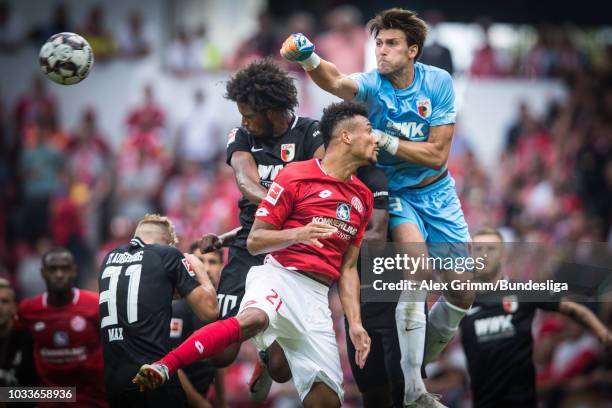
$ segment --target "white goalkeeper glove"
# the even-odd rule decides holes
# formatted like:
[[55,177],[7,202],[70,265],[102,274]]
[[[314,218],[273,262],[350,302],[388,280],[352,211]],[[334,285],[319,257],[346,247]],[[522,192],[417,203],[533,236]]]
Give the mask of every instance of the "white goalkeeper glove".
[[386,151],[390,154],[394,156],[396,155],[398,150],[399,144],[399,138],[390,135],[380,130],[375,129],[371,131],[376,134],[375,135],[377,139],[377,144],[380,149]]

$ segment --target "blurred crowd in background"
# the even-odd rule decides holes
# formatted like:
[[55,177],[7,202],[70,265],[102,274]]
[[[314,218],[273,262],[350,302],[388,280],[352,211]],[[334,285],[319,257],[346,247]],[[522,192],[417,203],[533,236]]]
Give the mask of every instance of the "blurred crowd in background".
[[[208,108],[205,94],[194,88],[192,110],[177,127],[168,126],[165,103],[156,99],[155,83],[142,88],[141,102],[125,113],[120,146],[114,146],[101,129],[95,105],[83,107],[79,126],[66,129],[58,113],[58,95],[41,74],[23,86],[23,94],[15,101],[0,100],[0,275],[11,280],[22,298],[45,291],[40,275],[40,255],[54,245],[67,246],[75,256],[80,269],[79,286],[94,289],[98,261],[107,251],[131,238],[135,221],[151,211],[166,214],[175,222],[183,251],[205,232],[221,233],[238,226],[237,190],[231,168],[225,164],[225,140],[229,129],[217,128]],[[516,120],[506,133],[490,136],[506,140],[496,173],[485,171],[464,135],[457,131],[449,164],[471,231],[487,226],[499,227],[507,238],[548,243],[612,241],[612,42],[590,42],[582,48],[586,33],[550,25],[534,27],[535,40],[511,53],[493,48],[487,34],[492,21],[484,17],[477,21],[483,31],[483,40],[467,70],[457,73],[450,50],[436,40],[429,42],[420,61],[443,68],[452,73],[481,78],[513,77],[561,79],[567,88],[567,98],[552,102],[544,115],[534,115],[526,101],[516,107]],[[303,32],[313,40],[320,55],[336,63],[342,72],[364,71],[369,36],[365,29],[366,16],[353,6],[340,6],[318,18],[304,11],[280,19],[263,12],[258,18],[258,29],[227,58],[207,38],[207,26],[181,27],[162,52],[164,69],[179,77],[201,75],[212,70],[237,70],[254,59],[270,56],[300,77],[299,66],[287,64],[278,58],[279,45],[290,32]],[[94,6],[81,26],[74,24],[68,7],[59,2],[46,25],[28,26],[11,11],[10,4],[0,0],[0,53],[9,54],[23,47],[38,47],[53,33],[75,30],[91,43],[97,63],[112,64],[114,59],[140,59],[150,54],[157,43],[143,34],[146,23],[138,9],[126,14],[123,29],[116,32],[106,26],[103,5]],[[542,393],[551,401],[562,397],[561,390],[585,390],[611,379],[612,357],[600,350],[591,335],[563,318],[544,316],[537,325],[535,355]],[[459,406],[469,400],[465,366],[456,343],[434,367],[430,390],[444,394],[446,402]],[[240,362],[227,371],[228,394],[237,405],[247,397],[246,383],[255,355],[247,346]],[[341,305],[332,301],[344,363],[346,363]],[[358,405],[359,397],[346,364],[347,406]],[[275,386],[269,405],[296,398],[286,387]],[[423,13],[433,27],[444,19],[440,12]],[[603,306],[599,314],[608,325],[612,324],[612,313]]]

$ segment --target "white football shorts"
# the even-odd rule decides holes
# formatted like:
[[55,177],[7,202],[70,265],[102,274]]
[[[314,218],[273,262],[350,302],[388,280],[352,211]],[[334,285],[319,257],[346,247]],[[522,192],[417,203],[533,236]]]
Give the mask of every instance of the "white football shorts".
[[269,328],[250,339],[258,350],[265,350],[276,340],[283,349],[291,370],[294,384],[303,402],[314,382],[323,382],[338,394],[340,401],[343,402],[342,372],[337,344],[328,299],[328,287],[314,280],[282,266],[272,256],[268,255],[263,265],[252,267],[247,275],[245,293],[238,314],[245,309],[254,307],[264,311],[269,317]]

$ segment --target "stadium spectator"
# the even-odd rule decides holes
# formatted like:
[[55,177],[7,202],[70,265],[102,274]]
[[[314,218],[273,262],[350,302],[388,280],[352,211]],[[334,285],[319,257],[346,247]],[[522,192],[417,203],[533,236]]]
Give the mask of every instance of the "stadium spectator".
[[18,260],[16,267],[15,282],[19,300],[28,297],[32,297],[45,291],[45,283],[41,276],[40,271],[42,266],[41,261],[43,255],[51,249],[53,245],[52,240],[48,237],[41,237],[32,245],[23,244],[15,246]]
[[93,107],[87,107],[82,112],[80,125],[72,134],[72,138],[68,144],[66,153],[69,157],[68,169],[73,176],[72,181],[82,183],[88,186],[90,189],[95,190],[106,170],[110,167],[111,151],[104,136],[98,127],[97,122],[96,113]]
[[127,116],[126,123],[128,127],[143,127],[147,129],[163,128],[166,124],[166,116],[165,109],[156,100],[152,83],[147,83],[143,88],[143,98],[142,103],[130,109]]
[[117,172],[118,176],[116,188],[116,215],[120,215],[128,217],[131,221],[137,221],[143,214],[154,212],[157,208],[157,198],[162,185],[165,166],[160,162],[158,157],[151,156],[149,151],[143,147],[139,148],[135,146],[128,146],[122,153],[119,158]]
[[[73,287],[77,274],[77,269],[72,254],[64,248],[54,247],[43,255],[41,271],[47,290],[44,294],[23,300],[19,306],[19,321],[34,338],[34,361],[43,386],[50,387],[76,387],[76,406],[87,407],[107,407],[104,390],[102,349],[99,336],[98,294]],[[48,406],[64,406],[64,403],[48,403]]]
[[50,140],[51,128],[48,118],[39,117],[36,126],[34,138],[31,145],[25,146],[19,157],[19,173],[22,180],[23,202],[21,224],[23,236],[28,242],[32,243],[38,238],[49,233],[50,204],[54,194],[58,193],[63,184],[61,178],[65,163],[65,156],[53,146]]
[[143,25],[144,25],[142,12],[139,10],[132,10],[128,15],[126,19],[126,23],[118,37],[118,46],[120,55],[126,58],[135,59],[146,57],[151,51],[151,46],[143,31]]
[[0,52],[14,51],[22,45],[24,40],[24,33],[20,20],[12,13],[10,2],[3,0],[0,3]]
[[428,35],[427,41],[419,61],[428,65],[432,65],[445,70],[452,75],[454,74],[454,68],[452,56],[449,49],[441,44],[439,41],[439,29],[438,25],[444,21],[444,16],[442,12],[437,10],[432,10],[425,13],[424,19],[428,24],[430,28]]
[[167,69],[173,74],[177,76],[182,77],[201,71],[201,65],[199,51],[196,47],[186,27],[180,27],[175,38],[170,45],[167,52],[166,65]]
[[39,47],[53,35],[62,32],[73,32],[74,30],[72,24],[70,23],[68,14],[69,8],[66,2],[62,0],[58,0],[53,8],[51,19],[45,21],[31,30],[30,35],[30,39],[32,40],[35,47]]
[[[15,292],[9,281],[4,278],[0,278],[0,386],[4,387],[31,386],[35,386],[39,385],[39,381],[33,359],[33,347],[32,338],[28,332],[18,325],[16,325],[15,319],[17,312],[17,305]],[[26,406],[33,407],[33,402]]]
[[226,142],[223,138],[218,119],[220,113],[213,102],[206,96],[203,90],[199,89],[194,92],[194,102],[193,107],[179,126],[175,143],[175,157],[177,162],[184,161],[193,161],[199,164],[200,168],[206,171],[210,174],[214,172],[217,160],[221,157]]
[[[289,35],[293,33],[302,33],[308,36],[311,36],[315,34],[315,30],[316,24],[314,16],[310,12],[304,11],[297,11],[290,15],[287,22],[286,29],[281,31],[282,35],[280,42]],[[285,59],[281,59],[277,62],[285,69],[300,77],[304,76],[304,71],[294,64],[289,63]],[[306,94],[308,92],[306,85],[300,91],[302,101],[300,104],[300,109],[303,110],[304,104],[308,102],[308,98]]]
[[228,68],[236,70],[242,68],[255,60],[270,56],[277,57],[278,38],[276,34],[276,28],[272,16],[266,12],[261,12],[258,17],[258,26],[257,31],[237,48],[235,53],[226,64]]
[[92,7],[83,25],[80,30],[80,34],[87,40],[91,47],[97,61],[102,62],[108,61],[117,55],[117,46],[111,30],[108,30],[105,24],[105,14],[102,4],[99,4]]
[[503,68],[500,63],[498,53],[491,43],[490,36],[490,27],[492,22],[488,17],[480,18],[479,24],[482,30],[483,44],[475,51],[470,68],[470,74],[474,77],[485,78],[501,76],[505,73]]
[[194,31],[192,40],[195,54],[199,56],[200,66],[205,70],[214,70],[221,69],[223,64],[223,59],[221,53],[221,49],[208,38],[208,31],[206,25],[202,24],[199,24]]
[[[38,74],[32,77],[31,85],[29,90],[23,93],[18,97],[14,108],[12,128],[16,132],[20,132],[28,126],[32,126],[36,124],[38,117],[44,112],[52,111],[57,112],[58,106],[55,96],[49,92],[48,82]],[[20,138],[17,138],[18,143]]]
[[355,6],[349,5],[342,5],[332,10],[327,16],[326,22],[329,30],[321,35],[316,42],[318,52],[327,59],[337,61],[337,66],[340,71],[350,73],[363,71],[365,62],[365,49],[368,39],[368,35],[362,22],[362,14]]
[[83,110],[79,126],[73,133],[66,152],[68,177],[71,191],[81,207],[84,217],[85,235],[89,243],[97,245],[101,239],[100,226],[104,217],[102,206],[110,197],[112,186],[113,173],[109,170],[113,164],[113,156],[104,136],[98,127],[95,110],[92,106]]

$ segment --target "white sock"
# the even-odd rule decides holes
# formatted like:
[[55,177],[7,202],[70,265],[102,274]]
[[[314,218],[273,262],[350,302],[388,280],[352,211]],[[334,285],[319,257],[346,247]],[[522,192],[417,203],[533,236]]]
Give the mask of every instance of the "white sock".
[[421,374],[421,367],[423,360],[425,341],[426,320],[425,311],[425,303],[427,296],[427,291],[407,291],[402,293],[402,296],[396,308],[396,323],[401,355],[401,359],[400,363],[404,377],[405,387],[404,404],[408,404],[413,402],[421,396],[426,390]]
[[449,303],[442,295],[431,309],[428,316],[426,341],[424,355],[424,361],[426,364],[435,360],[454,336],[457,331],[460,322],[467,312],[467,310]]

